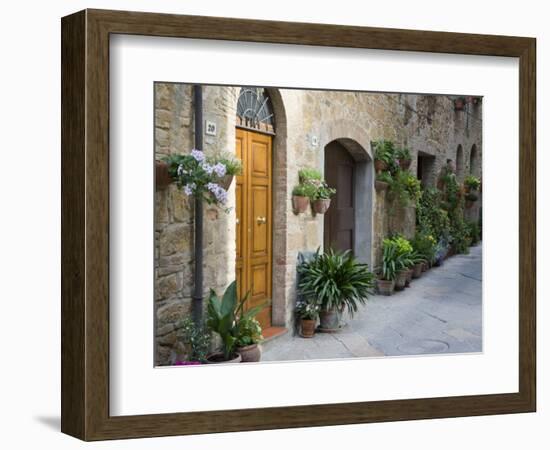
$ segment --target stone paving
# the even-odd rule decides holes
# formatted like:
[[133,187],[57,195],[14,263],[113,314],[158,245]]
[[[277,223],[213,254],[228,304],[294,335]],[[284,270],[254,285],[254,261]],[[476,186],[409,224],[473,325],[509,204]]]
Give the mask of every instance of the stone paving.
[[317,333],[313,339],[305,339],[290,332],[264,344],[262,361],[300,360],[411,355],[446,353],[482,352],[482,245],[470,248],[470,255],[457,255],[447,259],[441,267],[435,267],[424,273],[422,277],[413,281],[410,287],[389,297],[377,295],[370,298],[366,306],[351,318],[345,317],[346,325],[340,333]]

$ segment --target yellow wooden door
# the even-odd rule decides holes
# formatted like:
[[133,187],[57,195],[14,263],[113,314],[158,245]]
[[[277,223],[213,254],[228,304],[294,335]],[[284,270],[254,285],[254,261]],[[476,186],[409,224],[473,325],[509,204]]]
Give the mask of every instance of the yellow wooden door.
[[236,276],[239,295],[244,296],[248,291],[249,295],[247,306],[252,307],[265,302],[270,302],[257,317],[264,329],[271,326],[272,257],[272,136],[241,129],[236,129],[236,154],[241,160],[243,164],[242,174],[236,180]]

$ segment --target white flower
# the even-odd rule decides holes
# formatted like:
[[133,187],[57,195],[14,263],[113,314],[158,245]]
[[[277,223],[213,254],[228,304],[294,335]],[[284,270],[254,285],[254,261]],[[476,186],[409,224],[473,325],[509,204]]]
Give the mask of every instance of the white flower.
[[203,162],[201,165],[203,169],[209,175],[210,175],[214,172],[215,168],[215,167],[210,164],[206,162]]
[[193,194],[196,187],[196,184],[194,183],[189,183],[183,187],[185,194],[189,196]]
[[213,169],[218,177],[222,177],[226,174],[227,170],[225,164],[218,162],[213,168]]
[[204,161],[205,157],[204,153],[202,151],[195,149],[194,148],[191,152],[191,156],[197,161],[200,163],[200,162]]

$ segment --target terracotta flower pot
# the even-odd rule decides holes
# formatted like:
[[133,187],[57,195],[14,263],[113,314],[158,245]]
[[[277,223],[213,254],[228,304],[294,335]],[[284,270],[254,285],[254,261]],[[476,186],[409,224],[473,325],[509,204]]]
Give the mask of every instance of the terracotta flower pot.
[[165,189],[172,181],[168,170],[168,166],[167,162],[155,160],[155,185],[158,190]]
[[239,353],[235,353],[229,360],[225,360],[223,352],[216,352],[207,356],[206,361],[207,364],[230,363],[240,363],[242,359],[241,355]]
[[387,182],[379,181],[380,180],[375,180],[375,189],[378,191],[384,191],[388,189],[389,185]]
[[388,165],[386,161],[380,160],[375,160],[374,164],[376,173],[379,173],[386,170],[388,167]]
[[393,293],[395,286],[395,281],[393,280],[388,280],[378,279],[377,282],[377,290],[380,295],[391,296]]
[[399,160],[399,165],[402,171],[403,170],[407,170],[410,166],[412,162],[409,158],[408,160]]
[[296,214],[303,213],[306,211],[309,205],[310,201],[309,197],[305,196],[292,196],[293,209]]
[[402,290],[404,289],[406,284],[408,271],[406,269],[397,273],[397,275],[395,281],[395,290]]
[[320,328],[327,330],[337,330],[340,326],[340,313],[335,308],[328,310],[320,310]]
[[322,214],[326,213],[326,212],[330,206],[331,200],[329,199],[318,199],[313,201],[313,208],[314,212],[318,214]]
[[237,353],[241,355],[241,362],[259,362],[261,358],[262,353],[261,348],[258,344],[252,344],[247,346],[241,347],[237,347]]
[[411,268],[406,270],[406,280],[405,287],[410,287],[411,281],[412,283],[413,269]]
[[420,278],[423,270],[424,263],[420,262],[422,263],[418,263],[413,266],[413,270],[412,277],[415,278]]
[[455,111],[461,111],[464,109],[465,105],[464,99],[460,98],[458,98],[454,100],[454,105]]
[[315,335],[316,320],[310,319],[301,319],[301,336],[305,338],[311,338]]
[[228,190],[231,185],[232,181],[233,181],[234,177],[233,175],[226,175],[219,181],[219,185],[225,189],[226,190]]
[[429,264],[428,262],[424,262],[423,264],[422,262],[422,272],[426,272],[429,268]]

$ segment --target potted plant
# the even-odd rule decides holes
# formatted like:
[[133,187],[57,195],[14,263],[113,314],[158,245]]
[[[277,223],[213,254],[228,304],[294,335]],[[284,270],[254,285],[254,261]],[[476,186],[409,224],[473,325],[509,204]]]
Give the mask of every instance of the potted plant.
[[389,171],[384,171],[382,172],[381,172],[376,175],[375,186],[376,190],[380,191],[384,191],[388,189],[389,186],[392,181],[392,177]]
[[261,348],[258,344],[263,340],[262,329],[259,322],[253,317],[246,315],[237,320],[236,351],[240,354],[242,359],[241,362],[259,362],[261,358]]
[[413,253],[411,257],[412,263],[413,261],[412,272],[412,278],[420,278],[422,274],[423,268],[423,266],[426,260],[425,259],[419,252],[413,251]]
[[394,243],[396,248],[395,253],[395,268],[396,272],[395,285],[395,290],[403,290],[412,276],[412,271],[409,272],[410,268],[413,264],[412,256],[413,252],[413,248],[409,241],[402,236],[397,235],[389,239]]
[[313,299],[305,299],[297,302],[295,311],[297,316],[300,320],[301,330],[301,336],[305,338],[310,338],[314,336],[317,320],[319,316],[320,305]]
[[213,331],[218,334],[221,340],[221,346],[220,350],[207,356],[207,363],[219,363],[224,362],[237,363],[241,362],[242,357],[236,350],[238,339],[238,325],[240,321],[244,319],[253,318],[265,305],[259,305],[244,312],[244,307],[248,294],[239,302],[237,294],[236,281],[233,281],[226,289],[221,299],[219,298],[214,290],[210,291],[207,308],[207,326]]
[[481,184],[481,183],[480,179],[472,175],[468,175],[464,180],[464,185],[466,193],[469,193],[473,191],[477,191]]
[[235,176],[240,175],[242,171],[242,165],[241,160],[237,158],[232,154],[228,152],[224,152],[226,153],[221,154],[217,161],[212,161],[212,165],[215,166],[215,164],[223,164],[226,168],[226,173],[221,179],[219,183],[225,190],[229,189]]
[[331,188],[327,185],[325,181],[322,181],[320,185],[316,190],[314,196],[313,204],[313,208],[314,212],[320,214],[324,214],[328,209],[330,205],[331,197],[336,193],[336,189]]
[[316,185],[320,184],[323,179],[323,177],[320,171],[316,169],[310,168],[305,168],[298,171],[299,179],[300,184],[304,184],[309,183]]
[[295,214],[304,213],[307,209],[310,203],[310,198],[314,195],[315,191],[314,185],[306,184],[300,184],[295,186],[292,192],[292,201],[293,209]]
[[387,170],[390,166],[394,159],[394,149],[392,141],[380,140],[373,143],[374,151],[374,159],[375,169],[376,173],[380,173]]
[[190,154],[173,154],[168,156],[164,159],[168,166],[168,171],[171,178],[184,193],[189,196],[193,195],[201,197],[209,204],[219,205],[225,205],[228,199],[228,194],[224,182],[224,176],[234,174],[235,170],[240,170],[240,165],[235,157],[230,167],[230,171],[228,171],[227,158],[223,159],[219,157],[207,158],[205,154],[201,150],[193,149]]
[[183,358],[179,356],[175,363],[178,365],[185,365],[202,364],[207,362],[207,357],[209,353],[211,341],[211,334],[205,323],[198,325],[189,317],[187,317],[178,323],[176,335],[178,341],[185,354]]
[[374,276],[366,264],[359,263],[349,250],[343,253],[337,253],[330,249],[322,254],[318,250],[311,260],[305,261],[298,266],[298,271],[300,278],[298,289],[303,296],[310,298],[320,305],[320,331],[336,331],[341,328],[340,317],[345,310],[352,316],[358,310],[358,306],[365,303],[374,286]]
[[390,239],[384,239],[383,244],[382,267],[381,267],[379,276],[377,280],[377,290],[379,294],[388,296],[392,295],[395,287],[395,281],[397,268],[396,264],[397,254],[397,245]]
[[410,167],[412,160],[412,158],[410,152],[408,148],[403,147],[403,148],[396,149],[395,153],[395,157],[398,161],[399,165],[402,170],[406,170]]

